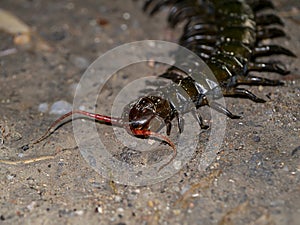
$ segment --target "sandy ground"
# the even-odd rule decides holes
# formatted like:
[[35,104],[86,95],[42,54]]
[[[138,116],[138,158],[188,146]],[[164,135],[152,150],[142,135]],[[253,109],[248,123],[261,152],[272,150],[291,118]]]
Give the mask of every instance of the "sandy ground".
[[[261,97],[268,100],[266,104],[257,104],[244,99],[226,99],[227,106],[234,112],[243,116],[240,120],[227,120],[226,134],[220,151],[211,165],[204,171],[200,172],[197,167],[201,158],[200,150],[180,171],[170,178],[160,183],[137,187],[119,184],[104,178],[94,171],[84,159],[76,145],[71,124],[66,124],[45,141],[24,152],[20,147],[41,135],[58,116],[40,112],[37,107],[42,103],[52,104],[57,101],[62,100],[72,103],[74,95],[74,84],[78,83],[88,65],[105,52],[124,43],[143,39],[175,40],[179,33],[167,29],[165,11],[150,19],[142,12],[141,5],[128,0],[106,1],[79,0],[67,1],[34,1],[22,0],[18,1],[2,0],[0,7],[11,12],[28,24],[53,47],[53,52],[45,52],[38,49],[25,49],[18,47],[16,53],[0,57],[0,124],[1,128],[0,159],[13,161],[24,160],[28,164],[9,165],[1,162],[0,171],[0,224],[112,224],[116,225],[143,224],[232,224],[284,225],[299,224],[300,218],[299,155],[300,107],[299,58],[273,57],[274,60],[282,60],[292,72],[283,79],[286,85],[279,87],[250,87],[252,91]],[[294,0],[284,1],[275,1],[279,15],[284,19],[287,37],[274,41],[292,50],[300,57],[299,1]],[[15,47],[12,35],[0,32],[0,51]],[[111,98],[107,98],[96,110],[108,113]],[[113,83],[114,87],[122,87],[130,74],[125,74],[124,79],[118,79]],[[262,74],[274,78],[280,77],[273,74]],[[206,138],[205,131],[201,136],[199,142]],[[31,162],[33,158],[44,159],[38,162]],[[100,128],[107,129],[105,125],[98,124]],[[48,160],[42,157],[54,156]]]

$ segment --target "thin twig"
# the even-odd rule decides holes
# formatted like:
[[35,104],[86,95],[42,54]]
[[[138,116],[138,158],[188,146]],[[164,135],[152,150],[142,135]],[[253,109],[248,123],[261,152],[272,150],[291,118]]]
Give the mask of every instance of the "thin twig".
[[78,148],[77,146],[74,148],[69,148],[63,149],[59,151],[52,155],[40,156],[32,158],[27,159],[13,160],[6,160],[0,159],[0,163],[10,165],[16,165],[29,164],[41,161],[54,159],[58,154],[64,151],[73,149],[74,150]]
[[56,157],[56,153],[55,155],[41,156],[33,158],[28,159],[14,160],[16,161],[8,160],[0,160],[0,163],[10,165],[27,164],[28,164],[40,161],[52,159]]

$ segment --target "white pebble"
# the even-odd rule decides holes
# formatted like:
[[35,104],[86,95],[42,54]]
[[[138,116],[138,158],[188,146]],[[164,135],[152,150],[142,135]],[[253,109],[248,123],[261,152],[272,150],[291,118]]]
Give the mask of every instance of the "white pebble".
[[39,103],[38,110],[38,111],[44,113],[48,111],[48,103],[41,103],[40,105]]
[[174,168],[177,170],[179,170],[180,169],[182,165],[181,161],[175,161],[173,164]]
[[36,204],[35,200],[34,202],[33,200],[28,206],[27,204],[27,209],[30,211],[32,211],[34,208]]
[[11,180],[16,176],[12,175],[7,175],[7,179],[10,180]]
[[123,24],[120,26],[123,31],[127,30],[128,26],[125,24]]
[[123,13],[123,19],[128,20],[130,19],[130,14],[128,12],[124,12],[126,13]]
[[79,211],[75,211],[74,214],[75,214],[79,216],[80,216],[84,214],[84,211],[82,210],[77,210]]
[[81,110],[85,111],[86,109],[87,108],[83,105],[81,105],[80,107],[79,105],[79,110]]
[[119,213],[123,213],[124,211],[124,209],[122,208],[118,208],[117,211]]
[[50,112],[48,113],[52,114],[61,115],[69,112],[72,111],[72,105],[69,103],[63,100],[62,100],[55,102],[51,107]]
[[97,212],[102,214],[103,212],[103,208],[99,206],[98,208],[97,206]]
[[118,202],[119,202],[123,199],[121,197],[117,195],[116,197],[115,195],[115,201]]

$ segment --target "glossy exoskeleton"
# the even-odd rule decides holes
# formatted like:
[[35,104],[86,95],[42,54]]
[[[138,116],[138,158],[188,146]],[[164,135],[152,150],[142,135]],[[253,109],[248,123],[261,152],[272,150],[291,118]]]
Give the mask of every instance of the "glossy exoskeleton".
[[[169,136],[172,126],[171,121],[176,118],[180,133],[183,129],[183,114],[191,112],[198,122],[201,128],[205,129],[207,126],[203,124],[201,116],[197,115],[196,109],[206,105],[234,119],[240,117],[233,114],[223,106],[214,101],[222,96],[244,97],[256,102],[266,102],[246,89],[237,87],[242,84],[251,85],[268,85],[272,86],[283,85],[282,81],[263,78],[251,75],[249,71],[260,71],[273,72],[283,75],[289,73],[281,63],[257,62],[257,57],[281,54],[294,57],[295,55],[289,50],[277,45],[263,45],[261,41],[267,39],[284,36],[285,34],[280,27],[283,23],[279,17],[274,14],[266,14],[261,12],[265,9],[275,8],[269,0],[158,0],[145,0],[144,9],[154,16],[162,7],[170,6],[168,21],[170,26],[174,27],[181,22],[185,22],[183,33],[179,40],[179,44],[189,49],[202,58],[212,71],[217,80],[213,86],[209,85],[207,79],[202,79],[203,74],[187,73],[173,66],[160,76],[172,80],[174,83],[168,87],[158,89],[156,94],[152,94],[140,98],[126,107],[121,118],[110,117],[83,111],[74,111],[66,114],[53,123],[46,133],[34,143],[38,143],[52,133],[64,119],[74,114],[85,116],[110,125],[123,127],[131,134],[138,137],[146,138],[152,136],[167,142],[174,149],[174,155],[169,162],[173,160],[176,155],[176,147],[168,137],[157,133],[165,125]],[[210,83],[215,81],[209,80]]]

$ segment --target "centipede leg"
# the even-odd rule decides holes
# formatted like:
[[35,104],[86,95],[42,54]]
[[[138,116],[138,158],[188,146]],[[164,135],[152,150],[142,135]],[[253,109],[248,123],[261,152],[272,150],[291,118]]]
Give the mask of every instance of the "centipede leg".
[[277,15],[273,14],[262,14],[264,15],[260,15],[256,16],[256,24],[259,26],[266,26],[275,24],[279,25],[284,26],[283,22],[282,21]]
[[171,121],[167,120],[169,121],[165,121],[166,127],[166,132],[169,137],[171,130],[172,126]]
[[253,52],[253,56],[254,58],[260,56],[265,56],[274,55],[274,54],[278,55],[280,54],[289,56],[294,57],[296,57],[296,55],[289,50],[283,47],[276,45],[264,45],[262,46],[258,46],[254,48]]
[[279,63],[248,63],[248,71],[252,71],[269,72],[273,72],[277,73],[281,75],[286,75],[290,73],[290,71],[286,70],[285,66],[283,64]]
[[156,4],[151,10],[149,14],[151,16],[155,15],[158,11],[160,11],[161,8],[166,5],[170,4],[169,2],[171,1],[162,1],[157,3]]
[[182,116],[178,114],[176,116],[178,124],[179,132],[180,133],[182,133],[184,129],[184,120]]
[[237,85],[255,85],[272,86],[277,86],[284,85],[284,83],[278,80],[273,80],[265,78],[258,77],[250,75],[246,76],[238,76],[237,81]]
[[247,3],[250,5],[254,12],[256,12],[266,9],[274,9],[274,6],[272,2],[268,0],[247,0]]
[[174,28],[178,23],[182,21],[186,18],[191,17],[195,15],[195,10],[194,6],[191,6],[181,7],[180,6],[178,7],[182,9],[180,10],[178,10],[172,13],[172,10],[168,18],[168,22],[169,22],[171,28]]
[[204,124],[203,121],[202,117],[200,116],[202,115],[197,114],[197,111],[196,110],[192,110],[192,114],[193,116],[197,121],[201,128],[202,129],[208,129],[209,127],[209,126]]
[[258,31],[257,32],[257,38],[258,40],[269,39],[280,37],[282,37],[286,36],[285,32],[283,30],[273,27],[269,28],[264,28]]
[[238,119],[242,117],[240,116],[232,114],[228,109],[227,109],[222,105],[216,102],[210,102],[209,105],[211,108],[227,116],[232,119]]
[[237,97],[241,97],[246,98],[258,103],[263,103],[267,102],[263,99],[259,98],[255,95],[249,91],[245,89],[241,88],[237,88],[233,87],[234,88],[229,88],[223,89],[223,94],[224,96]]

